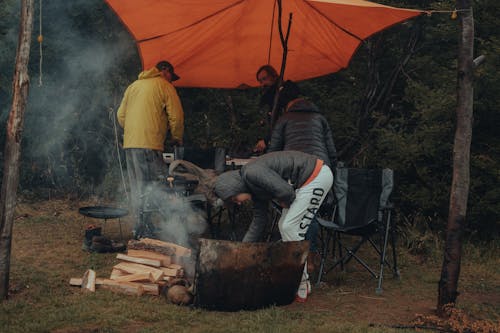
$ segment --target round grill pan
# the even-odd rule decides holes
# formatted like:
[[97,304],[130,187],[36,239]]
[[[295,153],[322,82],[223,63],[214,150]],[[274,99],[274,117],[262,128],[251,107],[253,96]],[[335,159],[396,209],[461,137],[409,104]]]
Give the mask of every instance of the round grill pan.
[[85,216],[94,218],[105,219],[110,219],[119,218],[128,215],[128,210],[121,208],[112,207],[106,206],[88,206],[79,208],[79,213]]

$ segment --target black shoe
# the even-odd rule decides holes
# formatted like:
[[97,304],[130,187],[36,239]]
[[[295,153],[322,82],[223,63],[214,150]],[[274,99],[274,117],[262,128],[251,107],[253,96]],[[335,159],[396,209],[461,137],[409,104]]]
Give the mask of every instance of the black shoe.
[[91,225],[86,226],[84,239],[83,242],[82,246],[82,250],[90,252],[92,251],[92,241],[93,237],[97,236],[101,236],[101,234],[102,228],[91,224]]

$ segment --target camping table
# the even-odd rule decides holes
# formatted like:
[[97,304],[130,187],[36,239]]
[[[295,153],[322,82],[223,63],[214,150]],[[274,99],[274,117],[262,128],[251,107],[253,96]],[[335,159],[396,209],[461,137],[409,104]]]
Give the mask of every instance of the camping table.
[[107,206],[88,206],[79,208],[79,213],[84,216],[104,220],[102,231],[103,235],[104,233],[105,226],[108,219],[117,219],[118,221],[120,233],[121,240],[123,241],[123,236],[121,222],[120,218],[125,216],[129,213],[126,209]]
[[232,158],[226,159],[226,166],[231,167],[233,170],[239,167],[241,168],[243,166],[254,159],[256,158],[254,157],[252,158]]

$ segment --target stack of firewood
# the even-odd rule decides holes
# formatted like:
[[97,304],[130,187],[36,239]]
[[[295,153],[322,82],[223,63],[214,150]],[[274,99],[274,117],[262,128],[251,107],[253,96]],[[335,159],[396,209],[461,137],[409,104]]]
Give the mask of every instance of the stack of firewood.
[[94,291],[98,288],[103,288],[134,295],[139,295],[147,294],[157,296],[174,285],[181,285],[187,289],[190,285],[190,277],[185,274],[187,272],[194,272],[194,263],[191,258],[191,250],[187,248],[175,244],[147,238],[129,241],[126,254],[119,253],[116,257],[121,261],[113,267],[109,278],[97,278],[95,271],[88,269],[82,278],[70,278],[70,285],[79,286],[85,290]]

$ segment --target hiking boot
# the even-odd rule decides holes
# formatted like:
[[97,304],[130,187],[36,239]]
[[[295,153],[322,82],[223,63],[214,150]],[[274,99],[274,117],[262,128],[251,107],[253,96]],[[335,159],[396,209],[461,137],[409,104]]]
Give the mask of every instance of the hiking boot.
[[297,291],[295,301],[301,303],[305,303],[307,299],[309,292],[308,284],[309,280],[302,280]]
[[93,237],[102,235],[101,234],[102,228],[96,226],[92,224],[86,226],[85,230],[85,234],[82,246],[82,250],[90,252],[92,252],[92,241]]
[[126,249],[126,245],[123,243],[114,241],[104,236],[93,236],[92,241],[91,250],[98,253],[124,252]]
[[102,253],[111,252],[112,250],[112,244],[111,240],[104,236],[95,236],[92,238],[91,249],[91,250],[98,253]]

